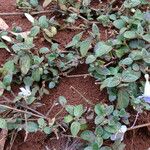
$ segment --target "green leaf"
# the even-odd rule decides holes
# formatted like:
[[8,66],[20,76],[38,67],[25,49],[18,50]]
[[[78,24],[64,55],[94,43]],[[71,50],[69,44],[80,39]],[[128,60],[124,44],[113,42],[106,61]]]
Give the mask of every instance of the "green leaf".
[[56,85],[56,83],[52,81],[48,83],[50,84],[48,85],[49,89],[53,89]]
[[86,59],[86,62],[84,63],[88,64],[93,63],[96,59],[97,58],[93,55],[88,55]]
[[77,45],[80,40],[83,34],[83,32],[76,34],[72,39],[72,41],[66,45],[66,48],[68,48],[76,45],[76,43]]
[[128,58],[126,58],[122,60],[121,59],[120,65],[130,65],[134,62],[133,61],[129,56]]
[[137,37],[137,35],[135,31],[128,31],[124,32],[124,37],[128,39],[133,39]]
[[110,133],[116,133],[119,129],[120,128],[116,125],[112,125],[114,126],[106,126],[104,127],[105,131],[109,132]]
[[106,140],[107,139],[109,139],[112,134],[104,130],[103,129],[103,133],[102,138]]
[[129,104],[129,98],[130,100],[129,95],[129,94],[127,90],[125,88],[121,88],[118,92],[118,94],[117,105],[119,109],[126,108]]
[[40,128],[42,128],[46,126],[46,123],[44,119],[43,118],[39,118],[37,122],[38,122]]
[[135,71],[139,71],[140,70],[140,66],[136,63],[135,62],[132,66],[132,69]]
[[43,131],[45,132],[43,133],[50,134],[52,131],[53,130],[49,127],[44,127]]
[[25,56],[20,57],[19,63],[21,68],[21,71],[24,75],[28,73],[29,69],[30,69],[31,61],[30,57],[27,55],[23,55]]
[[94,110],[96,114],[100,116],[104,116],[106,113],[105,114],[105,109],[104,105],[98,104],[96,104]]
[[99,37],[100,35],[99,29],[97,25],[94,23],[92,26],[92,31],[94,35]]
[[113,150],[111,148],[107,146],[104,146],[99,149],[101,150]]
[[38,21],[40,26],[40,27],[44,28],[48,28],[49,26],[48,20],[45,15],[43,16],[41,16]]
[[32,77],[33,81],[39,82],[41,78],[41,76],[43,73],[43,69],[41,68],[36,68],[36,69],[32,71]]
[[67,101],[65,97],[63,96],[59,96],[58,100],[61,105],[64,106],[67,104]]
[[[34,63],[35,65],[39,65],[41,62],[42,64],[42,62],[44,59],[44,57],[40,57],[35,55],[36,56],[33,56]],[[41,70],[41,73],[43,69],[41,67],[38,69]]]
[[25,85],[30,86],[33,84],[33,80],[32,77],[28,76],[24,78],[23,81]]
[[0,42],[0,49],[6,49],[9,53],[10,51],[6,44],[2,42]]
[[48,55],[48,61],[51,62],[57,58],[57,54],[52,53]]
[[129,47],[133,49],[138,49],[144,47],[145,47],[145,41],[138,39],[132,39],[134,40],[130,40],[129,43]]
[[115,50],[115,52],[118,58],[119,57],[120,58],[124,55],[129,51],[129,48],[126,46],[121,46],[121,47]]
[[66,123],[70,123],[73,119],[74,118],[70,115],[68,115],[64,117],[64,122]]
[[10,85],[12,81],[12,74],[6,74],[8,75],[4,76],[3,81],[3,83],[6,87]]
[[78,106],[74,106],[74,116],[77,117],[81,117],[84,111],[83,106],[84,105],[76,105]]
[[115,141],[116,142],[112,145],[112,149],[115,150],[124,150],[126,146],[126,145],[119,140]]
[[76,121],[77,122],[74,122],[72,123],[70,128],[71,132],[71,134],[74,136],[72,137],[76,137],[80,130],[80,123]]
[[124,20],[120,19],[116,20],[113,22],[113,24],[117,29],[121,29],[121,28],[125,27],[125,23],[126,23]]
[[138,33],[141,37],[143,35],[144,31],[144,29],[140,23],[139,23],[137,28],[137,32],[135,33]]
[[11,59],[10,61],[8,61],[3,65],[3,69],[6,71],[8,72],[6,73],[13,73],[13,72],[15,68],[14,63]]
[[1,118],[0,119],[0,129],[7,129],[7,123],[5,119]]
[[105,109],[107,116],[111,115],[111,112],[112,114],[114,110],[114,106],[112,105],[108,105],[110,106],[106,106],[106,111]]
[[109,25],[110,23],[109,15],[101,15],[96,19],[100,22],[101,22],[104,27]]
[[30,4],[34,7],[37,7],[38,5],[38,0],[30,0]]
[[137,50],[132,51],[129,55],[131,58],[131,59],[135,60],[139,60],[142,59],[142,52]]
[[34,37],[38,36],[37,35],[40,31],[40,27],[39,26],[36,26],[32,27],[30,32],[30,36]]
[[50,52],[49,48],[45,47],[43,47],[39,50],[40,54],[45,54]]
[[140,0],[127,0],[129,1],[124,1],[124,7],[126,8],[130,8],[138,6],[141,2]]
[[97,143],[95,142],[93,143],[92,144],[92,150],[99,150],[99,147]]
[[86,41],[82,41],[80,44],[80,52],[82,57],[85,57],[90,47],[91,43],[91,41],[85,40]]
[[104,117],[99,115],[100,116],[96,116],[94,121],[96,125],[100,124],[106,119]]
[[103,134],[103,130],[102,126],[97,126],[95,130],[95,132],[96,136],[101,137]]
[[94,48],[95,54],[97,57],[100,57],[108,53],[112,50],[112,47],[107,45],[103,42],[98,42],[95,46]]
[[99,146],[100,148],[103,144],[103,138],[99,136],[97,136],[95,142],[96,143],[98,148],[97,149],[99,150]]
[[124,70],[122,74],[122,82],[134,82],[139,79],[139,75],[137,74],[135,74],[137,73],[131,70]]
[[146,34],[141,37],[146,41],[150,43],[150,34]]
[[94,142],[96,137],[95,136],[93,132],[89,130],[86,130],[82,132],[80,136],[82,139],[87,141],[91,143],[93,143]]
[[30,96],[26,99],[26,103],[30,105],[31,104],[36,100],[36,97]]
[[27,122],[27,127],[24,128],[27,130],[27,131],[32,133],[33,132],[37,132],[38,128],[38,125],[34,122]]
[[16,43],[18,44],[14,44],[12,47],[13,51],[17,53],[18,52],[21,50],[29,50],[35,46],[34,44],[20,43]]
[[115,77],[110,77],[104,80],[101,85],[101,89],[105,88],[106,87],[111,87],[109,88],[114,87],[115,87],[121,83],[121,78],[118,76],[113,76]]
[[146,63],[150,63],[150,54],[147,50],[143,48],[142,51],[142,55],[143,59]]
[[72,115],[74,115],[74,106],[72,105],[66,105],[65,108],[68,113]]
[[90,146],[88,146],[83,149],[85,150],[92,150],[94,149]]

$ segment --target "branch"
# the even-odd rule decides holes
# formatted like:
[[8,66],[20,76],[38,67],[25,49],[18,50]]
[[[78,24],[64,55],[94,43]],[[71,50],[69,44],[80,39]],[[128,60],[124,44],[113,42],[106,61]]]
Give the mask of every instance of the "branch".
[[[19,16],[17,15],[23,16],[25,12],[11,12],[9,13],[0,13],[0,16]],[[47,13],[51,13],[58,10],[54,9],[52,10],[48,10],[36,12],[32,12],[29,14],[34,15],[43,14]]]
[[82,94],[76,89],[72,86],[70,86],[70,89],[72,89],[82,97],[84,101],[91,105],[94,105],[91,101],[83,96],[83,94]]
[[31,115],[39,118],[43,118],[47,119],[49,118],[36,114],[35,114],[31,112],[26,111],[15,108],[8,106],[0,104],[0,107],[3,107],[8,109],[13,110],[17,112],[18,112]]
[[128,128],[128,131],[136,129],[145,127],[150,126],[150,122],[148,123],[147,123],[139,125],[132,127]]

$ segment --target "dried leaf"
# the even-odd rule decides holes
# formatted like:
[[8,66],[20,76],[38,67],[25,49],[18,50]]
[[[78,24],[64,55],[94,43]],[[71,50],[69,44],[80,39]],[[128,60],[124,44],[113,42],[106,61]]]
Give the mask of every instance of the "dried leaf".
[[8,36],[5,35],[1,37],[2,39],[8,42],[12,42],[12,39]]
[[4,92],[4,89],[2,88],[0,88],[0,96],[2,96]]
[[26,31],[24,32],[17,33],[13,32],[9,32],[12,34],[16,36],[20,36],[25,39],[27,38],[30,33],[30,31]]
[[50,4],[52,0],[45,0],[43,4],[44,9],[46,7]]
[[1,17],[0,19],[0,30],[7,30],[9,27],[6,23]]
[[34,23],[35,20],[30,14],[26,13],[24,14],[28,20],[32,23]]
[[6,139],[8,138],[6,138],[8,134],[8,130],[4,129],[0,131],[0,140],[1,138],[0,143],[0,150],[3,150],[5,145]]

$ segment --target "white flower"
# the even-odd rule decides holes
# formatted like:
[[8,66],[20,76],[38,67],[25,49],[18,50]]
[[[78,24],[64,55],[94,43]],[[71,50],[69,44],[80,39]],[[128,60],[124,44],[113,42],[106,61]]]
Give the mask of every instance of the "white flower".
[[149,75],[147,74],[145,74],[146,84],[145,82],[144,93],[145,98],[146,97],[150,97],[150,88]]
[[18,95],[23,97],[27,97],[31,95],[30,87],[29,86],[25,86],[25,88],[21,87],[20,90],[22,91],[18,93]]
[[133,8],[131,10],[132,13],[135,13],[136,10]]
[[124,138],[124,135],[127,130],[127,127],[124,125],[122,125],[118,132],[112,135],[110,136],[112,137],[110,137],[112,141],[121,140],[121,142]]
[[139,99],[143,99],[145,102],[150,103],[150,88],[149,75],[147,74],[145,74],[146,84],[145,82],[144,90],[144,94],[143,95],[138,97]]

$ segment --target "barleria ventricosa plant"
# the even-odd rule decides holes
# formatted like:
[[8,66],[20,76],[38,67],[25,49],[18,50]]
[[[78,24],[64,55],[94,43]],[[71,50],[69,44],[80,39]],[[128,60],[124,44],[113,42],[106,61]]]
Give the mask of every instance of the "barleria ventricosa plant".
[[[0,128],[3,129],[20,131],[24,129],[26,132],[25,140],[29,132],[34,132],[41,131],[47,134],[55,133],[57,139],[65,133],[69,133],[72,138],[79,138],[85,141],[83,150],[122,150],[126,146],[122,143],[126,132],[134,129],[138,116],[146,110],[150,111],[149,98],[150,89],[149,78],[150,54],[150,13],[148,9],[149,2],[145,0],[126,0],[123,2],[119,2],[117,7],[116,0],[111,1],[110,4],[106,4],[106,8],[99,6],[99,8],[93,8],[91,0],[60,0],[56,1],[48,0],[44,0],[42,7],[40,1],[36,0],[17,0],[17,7],[26,11],[18,15],[24,15],[32,25],[30,30],[23,32],[21,27],[16,26],[10,31],[4,21],[2,20],[4,26],[0,34],[0,48],[9,52],[10,56],[0,68],[0,95],[2,99],[0,106]],[[95,83],[100,85],[100,90],[106,89],[109,101],[107,104],[102,103],[94,104],[84,98],[91,106],[87,109],[83,104],[73,105],[68,104],[66,98],[61,96],[54,103],[46,115],[39,112],[35,109],[43,106],[42,101],[44,94],[49,94],[50,90],[56,87],[59,83],[59,79],[64,76],[67,77],[72,70],[83,63],[88,65],[89,76],[95,78]],[[54,38],[62,30],[78,30],[70,42],[66,43],[64,47]],[[130,122],[130,114],[128,111],[129,106],[137,112],[134,122]],[[60,104],[62,108],[53,117],[49,117],[53,108]],[[41,48],[35,40],[42,37],[47,44]],[[107,39],[103,41],[103,36],[100,31],[104,29],[110,31],[107,35]],[[20,90],[17,94],[13,91],[12,84],[17,84]],[[13,97],[12,101],[4,95],[6,91],[9,91]],[[46,13],[56,12],[60,15],[49,17]],[[50,7],[51,3],[57,7],[49,10],[42,10]],[[59,116],[65,110],[67,115],[60,119]],[[105,140],[109,140],[112,142],[109,146],[105,144]],[[83,23],[79,26],[75,26],[79,19]],[[58,16],[63,18],[63,23],[57,18]],[[142,81],[145,75],[146,84]],[[93,124],[93,128],[89,128],[89,124]],[[40,14],[40,17],[34,16]]]

